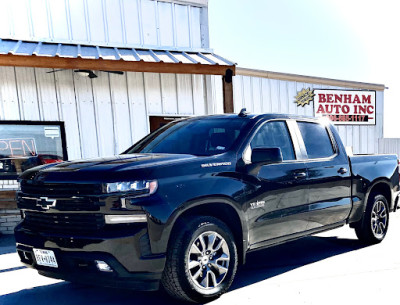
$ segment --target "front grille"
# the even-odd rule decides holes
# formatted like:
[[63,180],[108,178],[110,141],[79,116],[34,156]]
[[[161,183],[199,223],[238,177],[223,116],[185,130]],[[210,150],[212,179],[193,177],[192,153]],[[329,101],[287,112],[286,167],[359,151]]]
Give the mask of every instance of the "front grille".
[[24,226],[29,229],[39,232],[60,232],[64,233],[77,232],[83,232],[94,231],[99,230],[103,228],[105,224],[104,217],[102,214],[81,214],[69,213],[71,214],[63,213],[48,213],[25,211]]
[[31,194],[43,196],[48,196],[55,195],[59,196],[68,195],[72,196],[87,195],[93,195],[100,194],[102,189],[100,184],[71,184],[63,183],[55,184],[57,183],[30,184],[22,180],[21,185],[21,191],[26,194]]
[[[55,199],[56,201],[55,207],[51,207],[60,211],[100,211],[100,204],[98,198],[73,198],[75,197],[67,198],[63,198],[53,197],[50,199]],[[38,204],[39,197],[30,197],[22,195],[18,195],[17,201],[19,209],[43,210]]]

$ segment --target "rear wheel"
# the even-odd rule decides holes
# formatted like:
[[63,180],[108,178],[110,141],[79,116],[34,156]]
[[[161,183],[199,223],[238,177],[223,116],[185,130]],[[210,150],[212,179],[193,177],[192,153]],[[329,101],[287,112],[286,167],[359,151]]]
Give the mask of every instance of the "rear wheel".
[[383,195],[379,194],[371,194],[363,217],[359,224],[355,228],[356,234],[360,241],[369,244],[373,244],[380,243],[385,237],[388,229],[389,221],[389,206],[387,200]]
[[215,299],[228,290],[233,280],[237,267],[237,251],[233,236],[228,227],[221,221],[213,217],[208,217],[202,216],[188,221],[170,237],[172,242],[168,250],[166,266],[162,278],[162,285],[169,295],[181,300],[193,302],[208,302]]

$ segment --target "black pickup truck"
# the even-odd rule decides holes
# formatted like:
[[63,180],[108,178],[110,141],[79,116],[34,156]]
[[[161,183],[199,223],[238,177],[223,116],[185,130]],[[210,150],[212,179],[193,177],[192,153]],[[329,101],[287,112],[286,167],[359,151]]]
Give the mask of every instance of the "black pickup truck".
[[252,115],[242,111],[239,115],[232,114],[197,117],[175,121],[150,134],[120,155],[113,157],[48,164],[28,170],[21,175],[17,200],[23,218],[15,230],[17,249],[21,261],[46,276],[71,281],[142,290],[156,290],[161,285],[172,296],[186,301],[206,302],[216,298],[228,290],[234,278],[238,264],[244,264],[248,252],[349,224],[362,242],[370,244],[382,242],[387,232],[389,223],[389,213],[397,209],[399,189],[398,161],[396,155],[372,155],[348,156],[336,129],[328,122],[319,119],[277,114]]

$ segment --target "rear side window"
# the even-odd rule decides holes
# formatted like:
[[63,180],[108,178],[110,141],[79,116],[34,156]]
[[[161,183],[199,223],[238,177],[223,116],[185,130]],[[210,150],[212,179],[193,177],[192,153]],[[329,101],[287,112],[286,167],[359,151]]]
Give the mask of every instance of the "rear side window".
[[334,153],[331,140],[328,133],[326,127],[322,125],[317,123],[303,122],[298,122],[298,124],[305,146],[307,153],[309,159],[326,158],[332,156]]
[[250,144],[252,149],[253,148],[261,147],[266,148],[274,148],[276,147],[281,149],[282,156],[283,160],[295,160],[295,155],[290,135],[287,127],[285,122],[281,121],[272,121],[264,124],[257,132],[252,140]]

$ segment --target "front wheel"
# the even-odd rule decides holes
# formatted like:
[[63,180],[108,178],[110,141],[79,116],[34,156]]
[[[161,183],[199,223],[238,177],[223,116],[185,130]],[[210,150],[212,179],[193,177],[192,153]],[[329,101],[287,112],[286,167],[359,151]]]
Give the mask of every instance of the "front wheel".
[[169,295],[184,301],[197,302],[208,302],[215,299],[228,290],[233,280],[237,267],[237,251],[233,236],[229,228],[221,221],[213,217],[200,216],[186,221],[171,237],[171,242],[168,250],[166,266],[162,278],[162,285]]
[[388,229],[389,221],[389,206],[387,200],[383,195],[379,194],[371,194],[368,201],[365,213],[359,224],[355,228],[356,234],[359,240],[367,244],[373,244],[380,243],[385,237]]

